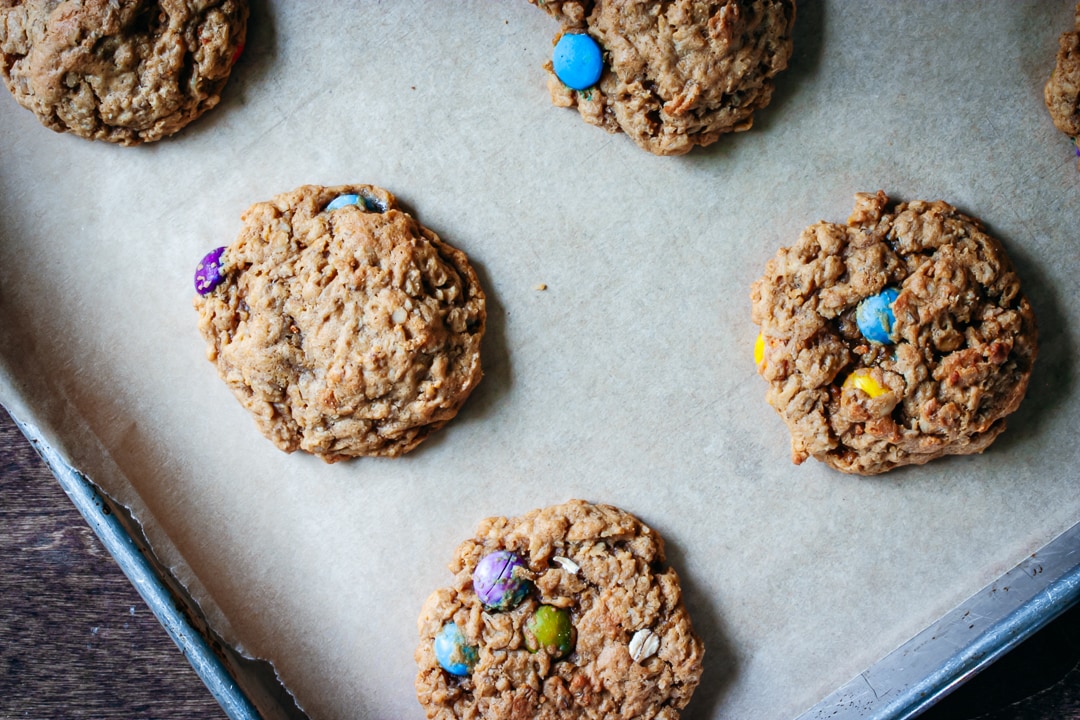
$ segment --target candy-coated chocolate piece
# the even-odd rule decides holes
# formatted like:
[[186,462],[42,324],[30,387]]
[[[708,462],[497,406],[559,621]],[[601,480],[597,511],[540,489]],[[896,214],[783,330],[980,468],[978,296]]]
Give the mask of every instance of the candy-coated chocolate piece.
[[345,194],[339,196],[330,202],[326,207],[326,211],[333,211],[347,206],[360,204],[360,199],[358,195],[354,194]]
[[445,625],[434,640],[434,651],[437,661],[444,670],[456,676],[465,676],[470,674],[477,661],[478,657],[476,648],[469,645],[461,631],[455,623],[451,622]]
[[764,358],[764,337],[762,333],[759,333],[755,342],[754,349],[754,359],[756,365],[760,365]]
[[344,194],[337,197],[328,204],[325,209],[327,211],[332,211],[349,206],[356,206],[364,210],[372,212],[386,212],[386,207],[377,198],[354,194]]
[[861,333],[869,341],[881,344],[894,343],[893,333],[896,322],[892,307],[899,294],[895,288],[887,288],[876,295],[866,298],[859,303],[856,310],[856,320]]
[[843,384],[844,388],[854,387],[863,391],[871,398],[875,398],[888,392],[888,388],[884,387],[876,381],[867,369],[860,369],[851,373],[846,379]]
[[547,605],[541,605],[527,621],[524,633],[526,648],[533,653],[543,649],[556,659],[564,657],[573,651],[576,639],[576,633],[568,610]]
[[387,209],[383,203],[379,199],[365,195],[360,198],[363,205],[367,210],[372,212],[383,213],[387,211]]
[[199,295],[206,295],[219,285],[224,278],[221,272],[221,258],[226,248],[220,247],[213,250],[203,257],[196,269],[194,277],[195,288]]
[[518,605],[528,593],[530,584],[528,580],[515,574],[515,569],[526,567],[521,559],[514,553],[507,551],[496,551],[485,556],[479,561],[472,575],[474,589],[483,604],[493,610],[509,610]]
[[555,47],[552,60],[553,70],[561,82],[575,90],[584,90],[596,84],[600,77],[603,69],[602,53],[598,44],[591,36],[581,33],[563,34]]

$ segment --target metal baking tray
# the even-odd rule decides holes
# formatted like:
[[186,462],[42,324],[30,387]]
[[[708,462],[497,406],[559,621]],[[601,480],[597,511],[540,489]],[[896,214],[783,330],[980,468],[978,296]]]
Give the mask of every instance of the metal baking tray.
[[[6,96],[0,99],[0,398],[232,717],[406,716],[418,712],[412,686],[416,615],[425,595],[445,582],[450,550],[487,515],[512,515],[574,497],[619,505],[662,533],[696,627],[706,641],[705,677],[685,717],[909,717],[1077,600],[1079,376],[1080,278],[1072,239],[1080,181],[1070,143],[1049,123],[1040,95],[1062,31],[1072,23],[1072,1],[982,4],[822,2],[800,5],[793,62],[752,129],[680,158],[656,158],[548,103],[543,69],[556,23],[527,2],[363,3],[345,6],[254,0],[248,45],[219,106],[174,138],[140,148],[118,148],[50,133]],[[881,189],[900,199],[944,199],[984,221],[1013,258],[1040,325],[1040,352],[1027,398],[990,450],[868,479],[838,475],[817,463],[790,465],[787,434],[754,373],[748,291],[769,257],[817,219],[844,221],[855,192]],[[405,458],[324,465],[314,458],[282,454],[263,438],[206,361],[192,306],[191,274],[201,254],[236,237],[243,208],[303,183],[373,182],[397,194],[422,222],[471,257],[489,297],[489,330],[482,349],[486,377],[455,420]]]

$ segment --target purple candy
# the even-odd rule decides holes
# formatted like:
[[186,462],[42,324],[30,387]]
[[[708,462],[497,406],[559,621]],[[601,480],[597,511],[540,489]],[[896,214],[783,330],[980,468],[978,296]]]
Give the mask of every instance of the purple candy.
[[473,587],[482,603],[489,608],[495,610],[510,610],[522,601],[529,591],[529,581],[514,575],[514,569],[526,567],[521,559],[514,553],[507,551],[498,551],[487,555],[480,560],[473,573]]
[[221,257],[226,248],[219,247],[207,254],[199,263],[195,271],[194,282],[196,291],[201,295],[206,295],[216,288],[224,278],[221,272]]

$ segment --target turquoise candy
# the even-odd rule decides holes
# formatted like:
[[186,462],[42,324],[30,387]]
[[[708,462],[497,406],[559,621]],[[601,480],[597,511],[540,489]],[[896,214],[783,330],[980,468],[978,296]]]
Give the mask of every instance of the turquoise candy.
[[900,293],[894,288],[887,288],[876,295],[866,298],[858,304],[856,311],[856,321],[860,331],[865,338],[873,343],[886,344],[895,342],[894,331],[896,322],[892,306]]
[[468,644],[464,636],[456,624],[452,622],[445,625],[434,640],[434,651],[437,661],[444,670],[456,676],[465,676],[470,674],[478,659],[477,649]]
[[350,206],[356,206],[363,210],[381,213],[387,210],[383,202],[376,198],[364,195],[352,194],[344,194],[337,197],[326,206],[325,210],[329,212]]
[[584,90],[596,84],[602,74],[603,66],[602,52],[596,41],[587,34],[576,33],[563,35],[555,46],[552,59],[553,70],[561,82],[575,90]]
[[330,202],[326,207],[326,211],[333,211],[347,206],[360,204],[360,199],[358,195],[354,194],[345,194],[339,196]]

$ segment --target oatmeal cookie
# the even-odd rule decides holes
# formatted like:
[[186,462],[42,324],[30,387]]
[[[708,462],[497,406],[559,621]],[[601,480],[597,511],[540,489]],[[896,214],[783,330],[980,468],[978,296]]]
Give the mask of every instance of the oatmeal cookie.
[[1075,140],[1080,134],[1080,4],[1077,4],[1075,14],[1075,29],[1064,33],[1060,36],[1055,68],[1044,89],[1044,99],[1053,121],[1057,128]]
[[305,186],[252,206],[242,216],[243,228],[234,244],[211,253],[196,273],[198,327],[208,343],[208,357],[242,404],[253,413],[260,430],[283,451],[304,450],[330,462],[354,456],[397,456],[410,450],[453,417],[481,378],[480,347],[486,321],[485,296],[467,258],[399,208],[395,196],[370,184],[332,187]]
[[793,462],[799,463],[812,456],[845,473],[876,474],[903,465],[924,463],[944,455],[980,453],[1005,429],[1005,417],[1019,406],[1026,390],[1038,346],[1035,319],[1015,272],[1000,243],[985,233],[981,223],[942,201],[892,204],[880,190],[876,195],[860,194],[846,226],[822,221],[805,229],[794,247],[781,249],[752,288],[752,319],[762,328],[757,355],[759,373],[770,383],[766,399],[779,412],[791,432]]
[[549,91],[554,106],[576,107],[585,121],[611,132],[624,131],[642,148],[658,155],[682,155],[697,145],[709,145],[726,133],[750,129],[754,111],[769,105],[776,75],[786,68],[792,52],[792,31],[795,15],[795,0],[681,0],[673,3],[656,0],[529,0],[560,21],[562,34],[586,33],[598,42],[606,63],[597,83],[589,88],[575,91],[562,82],[550,62],[546,64]]
[[537,510],[518,518],[491,517],[481,523],[474,537],[460,544],[449,567],[455,576],[451,585],[430,595],[418,619],[420,642],[415,654],[419,669],[415,687],[428,718],[442,720],[465,718],[610,719],[653,718],[676,720],[700,681],[704,648],[683,605],[677,572],[664,566],[663,538],[631,515],[611,506],[572,502]]
[[0,72],[16,100],[52,130],[127,145],[153,141],[175,133],[216,104],[244,42],[249,11],[247,0],[23,0],[19,2],[0,0]]

